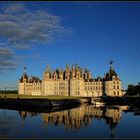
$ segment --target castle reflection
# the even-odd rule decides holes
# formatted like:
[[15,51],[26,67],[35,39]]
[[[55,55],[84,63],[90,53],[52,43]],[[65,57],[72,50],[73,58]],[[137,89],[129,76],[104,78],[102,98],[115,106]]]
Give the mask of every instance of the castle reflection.
[[[58,126],[64,125],[67,130],[74,130],[74,131],[87,126],[91,124],[92,122],[94,126],[94,118],[101,120],[101,119],[105,121],[108,126],[109,124],[111,131],[111,137],[115,137],[115,129],[120,120],[122,116],[122,110],[119,108],[114,108],[100,107],[96,107],[92,105],[83,105],[79,107],[67,110],[60,111],[48,113],[42,113],[42,118],[43,122],[46,126],[46,128],[49,124],[53,125]],[[34,116],[39,114],[40,113],[29,112],[23,111],[21,111],[19,112],[22,119],[24,119],[28,116]]]

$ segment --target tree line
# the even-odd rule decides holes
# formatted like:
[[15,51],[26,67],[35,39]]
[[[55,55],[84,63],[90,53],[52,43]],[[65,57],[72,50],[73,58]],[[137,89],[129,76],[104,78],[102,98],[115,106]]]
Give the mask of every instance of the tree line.
[[18,90],[0,90],[0,94],[18,94]]
[[128,87],[126,91],[126,95],[132,95],[130,96],[136,95],[140,95],[140,82],[136,85],[132,85],[134,84],[128,85]]

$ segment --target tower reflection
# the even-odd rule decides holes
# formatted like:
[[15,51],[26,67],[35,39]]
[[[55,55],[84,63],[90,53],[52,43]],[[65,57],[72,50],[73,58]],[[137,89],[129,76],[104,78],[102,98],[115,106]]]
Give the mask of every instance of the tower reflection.
[[[115,137],[115,129],[118,123],[119,123],[122,116],[122,110],[119,108],[114,108],[100,107],[96,107],[92,105],[83,105],[79,107],[71,109],[48,113],[42,113],[42,120],[44,125],[45,123],[46,127],[50,124],[51,125],[60,126],[64,125],[66,130],[68,130],[75,131],[80,129],[86,127],[92,123],[93,123],[94,126],[94,118],[101,120],[101,119],[105,121],[108,126],[109,124],[109,126],[111,130],[111,137]],[[30,117],[40,114],[38,113],[22,111],[19,111],[21,117],[24,121],[27,116],[32,116]]]

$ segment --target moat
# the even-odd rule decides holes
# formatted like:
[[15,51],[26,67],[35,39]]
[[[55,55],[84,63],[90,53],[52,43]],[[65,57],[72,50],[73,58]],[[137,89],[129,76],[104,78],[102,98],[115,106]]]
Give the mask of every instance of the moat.
[[20,110],[0,109],[0,138],[140,138],[139,128],[140,130],[140,108],[132,108],[128,106],[121,106],[117,105],[113,106],[105,106],[99,107],[92,105],[84,104],[77,107],[74,107],[70,109],[59,109],[59,111],[52,111],[47,113],[43,112],[42,113]]

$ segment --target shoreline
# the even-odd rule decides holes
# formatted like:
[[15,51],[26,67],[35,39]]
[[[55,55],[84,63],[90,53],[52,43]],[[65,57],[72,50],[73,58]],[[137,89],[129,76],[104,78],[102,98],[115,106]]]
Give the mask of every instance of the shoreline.
[[[91,104],[91,98],[87,97],[65,97],[61,96],[57,97],[53,96],[53,97],[48,96],[42,97],[37,97],[26,96],[22,97],[17,95],[12,97],[13,96],[3,96],[3,98],[0,94],[0,108],[7,109],[21,110],[37,112],[50,112],[59,110],[64,109],[68,109],[79,106],[82,104]],[[140,107],[139,101],[140,103],[140,97],[128,97],[122,96],[124,97],[101,97],[100,100],[101,98],[100,102],[105,104],[104,106],[122,105],[125,105],[133,107]]]
[[50,112],[62,109],[68,109],[79,106],[79,105],[83,104],[90,103],[90,99],[89,98],[77,99],[54,99],[56,100],[52,99],[12,99],[2,98],[4,99],[0,99],[0,108],[7,109],[25,110],[29,111],[46,112]]

